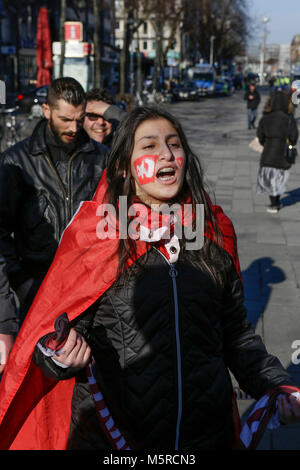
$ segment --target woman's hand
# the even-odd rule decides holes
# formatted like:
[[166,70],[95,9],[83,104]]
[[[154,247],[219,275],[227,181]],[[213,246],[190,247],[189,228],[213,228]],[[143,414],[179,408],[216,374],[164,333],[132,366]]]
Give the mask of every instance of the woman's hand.
[[278,413],[279,421],[283,424],[294,424],[300,422],[300,400],[297,400],[297,398],[291,395],[287,396],[283,395],[278,398]]
[[78,333],[75,329],[71,328],[71,329],[66,342],[62,349],[63,353],[58,355],[54,355],[53,358],[56,361],[68,367],[79,368],[85,367],[88,363],[90,358],[91,350],[88,344],[85,340],[82,335]]
[[12,348],[14,341],[13,335],[5,334],[0,334],[0,374],[3,373],[6,364],[8,359],[8,357]]

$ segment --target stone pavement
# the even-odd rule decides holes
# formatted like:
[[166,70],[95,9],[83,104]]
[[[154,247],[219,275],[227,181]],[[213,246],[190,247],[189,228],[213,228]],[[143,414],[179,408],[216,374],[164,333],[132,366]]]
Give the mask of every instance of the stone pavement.
[[[269,352],[277,356],[300,386],[300,157],[296,165],[292,168],[287,190],[282,199],[284,207],[278,214],[267,214],[268,197],[256,194],[256,181],[259,164],[260,154],[251,150],[248,145],[255,136],[257,131],[247,129],[246,104],[243,99],[243,92],[238,91],[231,97],[208,99],[198,103],[178,103],[170,105],[170,111],[179,117],[193,148],[202,161],[210,194],[214,192],[216,203],[221,205],[234,224],[237,235],[240,261],[245,290],[245,303],[248,310],[248,318],[261,336]],[[273,431],[266,432],[259,446],[260,450],[300,450],[300,425],[288,425]],[[241,392],[238,404],[242,422],[248,414],[254,401]],[[261,116],[264,102],[268,95],[267,90],[262,90],[262,102],[259,108],[258,121]],[[296,109],[295,117],[300,116],[300,109]],[[300,138],[298,149],[300,155]]]

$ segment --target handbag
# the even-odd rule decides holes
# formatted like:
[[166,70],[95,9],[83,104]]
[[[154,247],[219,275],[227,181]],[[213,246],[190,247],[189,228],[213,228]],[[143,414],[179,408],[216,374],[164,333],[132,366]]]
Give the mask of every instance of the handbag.
[[295,161],[298,154],[297,149],[297,148],[292,145],[289,140],[289,131],[290,127],[291,117],[289,118],[288,129],[288,136],[286,140],[284,152],[284,155],[289,164],[295,164]]
[[258,137],[256,137],[250,142],[249,147],[250,148],[254,151],[262,153],[261,152],[263,151],[263,147],[259,142],[259,141]]

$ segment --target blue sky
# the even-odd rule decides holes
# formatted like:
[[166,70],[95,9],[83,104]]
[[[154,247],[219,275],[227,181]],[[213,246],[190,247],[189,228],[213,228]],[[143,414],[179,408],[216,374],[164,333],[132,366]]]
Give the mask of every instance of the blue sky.
[[[266,17],[270,18],[267,28],[269,32],[267,39],[267,43],[277,43],[281,44],[290,43],[295,34],[300,34],[300,0],[247,0],[249,5],[249,12],[252,17],[256,18],[257,22],[260,23],[262,18]],[[261,27],[261,31],[257,33],[256,37],[250,42],[253,44],[259,44],[261,41],[260,37],[262,36],[263,27]]]

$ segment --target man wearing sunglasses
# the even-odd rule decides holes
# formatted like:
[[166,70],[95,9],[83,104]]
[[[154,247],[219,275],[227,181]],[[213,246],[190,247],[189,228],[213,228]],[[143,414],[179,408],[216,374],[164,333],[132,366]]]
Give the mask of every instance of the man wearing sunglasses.
[[88,91],[86,97],[86,107],[83,127],[91,139],[108,147],[110,147],[114,133],[119,123],[127,113],[123,110],[116,106],[112,95],[105,89],[93,89]]

